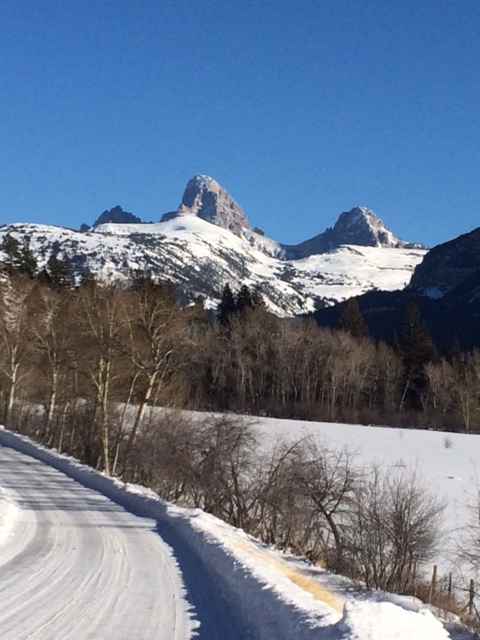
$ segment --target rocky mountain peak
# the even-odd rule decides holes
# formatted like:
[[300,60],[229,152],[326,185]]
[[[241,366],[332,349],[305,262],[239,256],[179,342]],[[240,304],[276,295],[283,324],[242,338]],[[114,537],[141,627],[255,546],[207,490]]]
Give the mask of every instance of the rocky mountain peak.
[[142,222],[140,218],[136,216],[131,213],[124,211],[121,206],[118,205],[109,210],[105,210],[98,218],[93,225],[94,228],[102,224],[110,223],[123,224],[137,224]]
[[347,212],[343,212],[339,217],[333,228],[332,233],[337,243],[342,244],[352,244],[365,246],[394,247],[403,247],[406,243],[395,235],[382,221],[373,211],[365,207],[355,207]]
[[371,209],[358,206],[347,212],[341,213],[333,228],[328,228],[322,233],[298,245],[282,245],[287,259],[300,259],[312,255],[324,253],[334,250],[343,245],[352,245],[378,247],[425,249],[420,243],[408,243],[395,235]]
[[240,206],[216,180],[206,175],[196,175],[187,183],[180,206],[176,212],[166,214],[162,217],[161,222],[180,215],[193,215],[231,231],[237,235],[242,235],[242,231],[251,229],[248,219]]

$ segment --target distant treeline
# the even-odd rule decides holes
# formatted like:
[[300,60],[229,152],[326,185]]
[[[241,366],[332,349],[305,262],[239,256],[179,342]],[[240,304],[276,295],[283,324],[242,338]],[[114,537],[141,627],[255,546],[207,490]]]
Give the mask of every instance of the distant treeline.
[[[0,418],[7,424],[17,419],[14,413],[26,403],[45,406],[40,420],[53,445],[72,434],[66,416],[81,405],[88,428],[80,456],[95,465],[99,457],[108,470],[122,441],[125,417],[121,419],[115,438],[110,431],[110,414],[120,401],[126,407],[135,406],[136,416],[129,438],[132,442],[150,405],[245,413],[312,420],[347,421],[475,432],[480,429],[480,350],[462,354],[457,345],[444,357],[439,356],[414,304],[407,307],[400,336],[394,335],[390,344],[373,342],[368,335],[357,305],[353,299],[346,304],[335,329],[319,328],[313,320],[280,319],[266,310],[259,286],[252,291],[245,285],[236,293],[226,285],[217,311],[208,313],[200,300],[188,309],[179,306],[172,283],[155,283],[146,276],[134,277],[129,285],[100,286],[88,272],[77,288],[64,259],[57,257],[52,264],[60,273],[45,273],[38,278],[13,270],[3,272],[0,318]],[[98,433],[102,444],[98,451]]]

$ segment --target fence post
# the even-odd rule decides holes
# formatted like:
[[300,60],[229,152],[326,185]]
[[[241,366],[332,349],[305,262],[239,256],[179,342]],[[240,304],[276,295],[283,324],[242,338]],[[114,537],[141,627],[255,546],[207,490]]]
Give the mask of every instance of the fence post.
[[429,593],[429,604],[433,603],[432,602],[432,599],[435,594],[436,587],[437,569],[437,565],[434,565],[433,570],[432,576]]
[[474,580],[472,579],[470,580],[469,597],[468,610],[469,616],[471,616],[473,612],[474,596]]

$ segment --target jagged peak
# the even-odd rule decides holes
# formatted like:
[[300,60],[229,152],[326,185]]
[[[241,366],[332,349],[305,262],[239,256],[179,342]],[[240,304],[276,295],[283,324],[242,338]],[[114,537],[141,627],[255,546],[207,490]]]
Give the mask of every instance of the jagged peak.
[[377,221],[382,222],[380,218],[370,209],[364,206],[355,206],[349,212],[344,212],[340,215],[348,218],[352,223],[359,220],[364,220],[364,219]]
[[343,245],[352,245],[376,247],[425,249],[420,243],[408,243],[397,236],[388,228],[374,211],[364,206],[357,206],[340,214],[334,226],[327,229],[322,233],[298,245],[283,245],[287,258],[292,259],[303,258],[311,255],[323,253],[334,250]]
[[189,182],[192,182],[197,184],[200,188],[205,188],[207,189],[214,183],[215,186],[219,186],[217,181],[209,175],[205,174],[198,174],[191,178]]
[[137,224],[142,222],[140,218],[131,213],[124,211],[120,205],[116,205],[116,206],[109,210],[105,210],[93,224],[93,228],[94,228],[102,224],[110,223],[123,224]]
[[349,211],[341,213],[332,231],[337,235],[337,240],[345,244],[357,244],[369,246],[377,246],[396,247],[405,246],[405,242],[394,234],[372,210],[366,207],[360,206],[356,206]]
[[250,230],[251,228],[247,218],[241,207],[219,183],[210,176],[203,174],[197,174],[188,181],[179,207],[176,212],[165,214],[162,218],[162,222],[180,215],[194,215],[214,224],[227,229],[238,235],[242,235],[244,230]]
[[202,197],[206,194],[210,192],[217,195],[223,191],[225,194],[230,195],[219,184],[219,183],[210,176],[203,174],[197,174],[188,181],[183,195],[181,205],[190,208],[194,207],[197,199]]

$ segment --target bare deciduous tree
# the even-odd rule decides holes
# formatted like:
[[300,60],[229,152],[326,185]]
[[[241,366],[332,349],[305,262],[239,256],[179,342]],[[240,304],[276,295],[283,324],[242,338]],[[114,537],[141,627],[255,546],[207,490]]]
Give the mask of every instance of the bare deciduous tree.
[[451,364],[443,357],[439,363],[428,363],[425,367],[425,371],[429,384],[429,390],[431,397],[431,403],[434,414],[438,414],[439,418],[439,426],[443,427],[447,413],[451,410],[454,400],[454,395],[451,390],[455,387],[455,371]]
[[113,384],[117,379],[125,374],[125,368],[121,366],[124,355],[122,346],[125,342],[126,338],[123,310],[123,290],[118,287],[87,287],[80,290],[76,300],[74,321],[77,329],[76,339],[73,344],[76,360],[82,373],[93,386],[94,414],[92,429],[99,427],[103,468],[108,476],[111,472],[111,454],[113,449],[111,439],[111,426],[109,418],[109,409]]
[[156,385],[160,389],[172,366],[172,354],[177,344],[186,337],[183,327],[180,309],[170,288],[148,281],[138,290],[129,294],[128,303],[124,308],[125,316],[128,327],[128,341],[124,342],[132,367],[137,375],[135,379],[139,401],[134,422],[129,434],[126,456],[134,443],[148,404],[152,399]]
[[44,440],[51,445],[51,426],[59,397],[62,380],[66,378],[68,370],[68,348],[69,336],[68,325],[65,319],[68,315],[68,299],[59,291],[46,288],[38,288],[35,298],[35,312],[29,335],[32,348],[36,356],[36,362],[39,369],[42,373],[45,381],[47,398],[46,402]]
[[[356,481],[357,473],[353,464],[354,455],[347,450],[335,451],[329,449],[325,446],[320,446],[311,438],[307,443],[307,457],[299,472],[300,483],[306,491],[311,504],[310,508],[315,515],[319,531],[327,542],[325,550],[327,564],[333,568],[339,570],[343,567],[344,559],[344,526],[345,515],[349,509]],[[333,539],[333,546],[328,542],[330,535]],[[329,552],[332,547],[334,554],[332,558]]]
[[248,502],[249,498],[249,488],[257,439],[253,429],[253,422],[240,417],[234,417],[226,415],[206,417],[196,428],[199,448],[196,472],[198,481],[203,488],[203,508],[208,512],[218,516],[232,524],[243,528],[247,525],[250,509]]
[[435,550],[445,504],[433,495],[421,482],[416,472],[407,472],[392,469],[384,472],[375,465],[357,484],[354,497],[346,519],[346,548],[349,572],[352,576],[360,579],[368,586],[405,594],[411,590],[424,564],[430,559]]
[[31,324],[30,309],[30,297],[34,284],[31,280],[22,276],[17,276],[3,284],[0,299],[0,371],[4,380],[5,394],[5,403],[3,409],[4,421],[10,427],[12,412],[21,381],[25,377],[29,370],[27,358],[31,345],[28,339],[29,328]]

